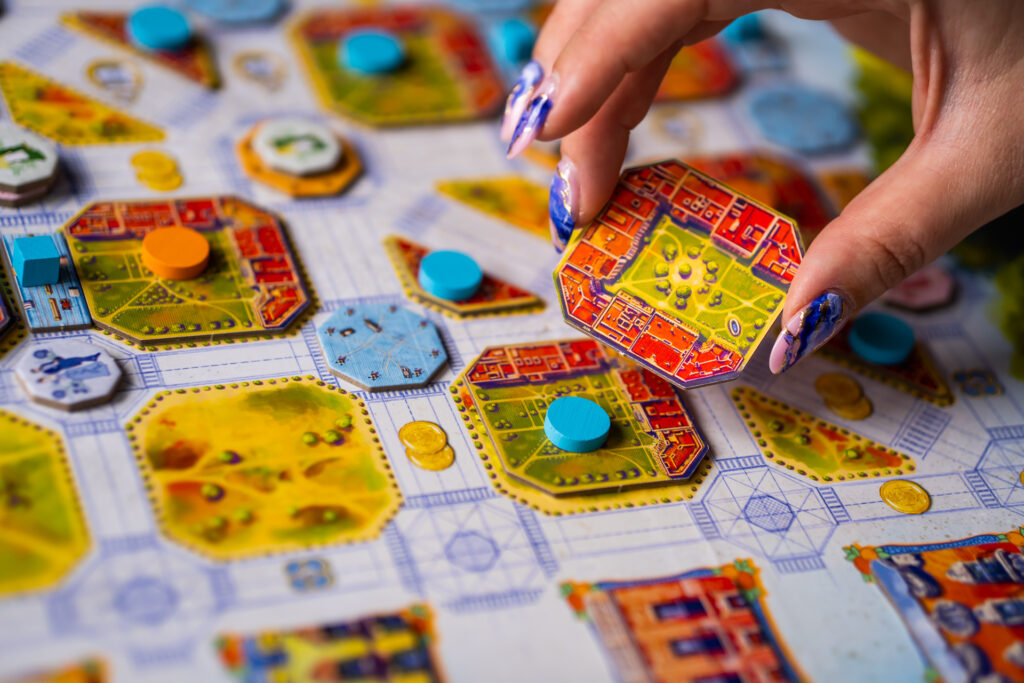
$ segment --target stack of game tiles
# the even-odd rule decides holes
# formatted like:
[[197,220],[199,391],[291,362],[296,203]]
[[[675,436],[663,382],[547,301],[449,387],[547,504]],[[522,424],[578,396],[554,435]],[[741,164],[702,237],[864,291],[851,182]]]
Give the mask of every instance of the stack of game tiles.
[[0,206],[17,207],[39,200],[48,193],[55,180],[58,160],[56,148],[53,144],[44,138],[8,122],[0,122]]

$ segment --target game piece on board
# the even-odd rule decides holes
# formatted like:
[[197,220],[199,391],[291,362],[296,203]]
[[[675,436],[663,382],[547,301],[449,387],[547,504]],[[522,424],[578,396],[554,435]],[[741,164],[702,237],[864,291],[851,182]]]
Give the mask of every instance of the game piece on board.
[[[244,171],[252,178],[278,191],[296,198],[333,196],[349,188],[361,175],[363,167],[359,153],[350,141],[334,133],[328,127],[302,120],[297,120],[296,125],[307,131],[315,129],[316,135],[302,140],[289,140],[290,135],[274,136],[275,125],[271,125],[265,154],[281,166],[299,170],[322,167],[325,160],[330,158],[329,150],[337,146],[338,156],[334,165],[321,172],[310,171],[305,175],[276,170],[270,166],[256,149],[255,140],[267,123],[274,124],[275,119],[253,127],[237,144],[236,151]],[[306,161],[306,157],[312,161],[312,167]]]
[[766,35],[760,16],[756,13],[750,13],[737,18],[730,23],[722,30],[720,34],[725,40],[738,43],[743,42],[755,41],[764,39]]
[[8,122],[0,121],[0,205],[15,207],[34,201],[47,193],[55,180],[58,162],[57,148],[50,141],[30,131]]
[[793,84],[783,84],[763,88],[755,93],[750,100],[750,112],[762,133],[769,141],[796,152],[808,155],[817,155],[845,150],[857,140],[859,133],[858,126],[844,103],[828,93]]
[[576,232],[553,276],[566,322],[685,389],[737,377],[781,312],[783,300],[804,254],[797,226],[788,218],[675,159],[626,170],[610,200],[589,226]]
[[914,471],[916,467],[910,456],[887,447],[849,429],[828,422],[747,387],[734,388],[730,395],[749,432],[768,461],[815,481],[825,482],[851,480],[867,476],[892,476]]
[[130,103],[135,100],[143,84],[143,76],[141,71],[132,61],[119,59],[97,59],[89,63],[86,68],[86,76],[92,84],[104,90],[120,101]]
[[159,277],[172,280],[188,280],[198,277],[207,267],[210,257],[210,243],[204,235],[193,228],[181,226],[158,227],[147,233],[142,241],[142,263]]
[[[548,514],[569,514],[692,498],[706,474],[708,446],[682,399],[682,392],[660,377],[588,338],[561,341],[523,343],[486,347],[449,389],[470,437],[499,493]],[[550,402],[561,396],[580,396],[594,401],[606,410],[612,424],[607,440],[599,450],[571,455],[550,444],[544,428],[544,412]]]
[[490,28],[491,43],[495,51],[512,64],[519,64],[529,59],[532,53],[537,34],[537,28],[530,22],[520,17],[513,17],[500,21]]
[[187,19],[184,14],[170,7],[162,5],[147,5],[132,11],[127,20],[127,29],[129,37],[136,46],[146,50],[176,51],[186,46],[191,39],[192,32]]
[[426,453],[433,453],[441,450],[448,442],[446,433],[440,426],[432,422],[419,420],[407,423],[400,428],[398,432],[399,439],[408,449]]
[[258,84],[269,92],[273,92],[279,89],[284,82],[287,72],[287,68],[283,59],[275,53],[261,50],[246,50],[236,54],[232,60],[233,69],[243,78]]
[[317,329],[317,334],[329,371],[336,376],[369,391],[382,391],[417,388],[428,384],[432,378],[447,362],[447,353],[434,324],[427,319],[395,304],[355,304],[341,307],[329,316]]
[[[322,7],[303,13],[290,29],[293,43],[324,107],[334,112],[374,126],[427,124],[477,119],[493,114],[505,103],[505,84],[474,21],[443,7],[416,5],[392,6],[374,4],[348,7]],[[367,27],[393,34],[407,54],[401,69],[371,77],[342,65],[344,50],[337,49],[345,37]]]
[[[310,306],[313,296],[301,272],[283,224],[277,216],[233,195],[164,199],[90,202],[66,224],[65,230],[75,265],[82,276],[81,298],[88,301],[97,325],[134,344],[162,344],[181,340],[203,345],[223,338],[286,333]],[[210,243],[210,262],[200,278],[169,283],[142,266],[142,241],[150,231],[171,226],[183,226],[200,231]]]
[[89,534],[61,435],[15,414],[0,409],[0,471],[4,472],[0,490],[5,509],[4,523],[0,525],[0,556],[18,560],[0,562],[0,596],[6,597],[21,592],[49,588],[65,578],[90,549]]
[[747,682],[760,681],[800,681],[811,680],[801,672],[772,617],[767,598],[769,593],[762,581],[758,567],[749,559],[738,559],[722,566],[702,567],[671,576],[644,577],[629,581],[568,582],[561,584],[561,593],[577,616],[577,624],[587,623],[600,641],[613,668],[613,680],[649,683]]
[[921,269],[884,293],[881,298],[885,303],[915,312],[929,311],[947,305],[953,300],[956,290],[956,281],[952,273],[944,267],[933,263]]
[[172,541],[220,561],[298,551],[326,545],[362,542],[377,538],[401,506],[402,498],[365,401],[313,376],[299,376],[158,392],[125,426],[161,533]]
[[69,339],[54,339],[44,343],[28,346],[14,367],[15,374],[22,387],[32,400],[41,404],[69,411],[81,409],[104,403],[112,397],[122,373],[116,361],[102,348],[93,344]]
[[49,235],[14,237],[10,248],[10,261],[19,285],[23,288],[37,287],[56,284],[59,280],[61,256],[55,245],[53,238]]
[[907,480],[891,480],[880,485],[879,494],[883,501],[895,510],[905,514],[922,514],[928,511],[931,505],[931,498],[925,489],[915,482]]
[[[212,51],[201,36],[189,32],[190,37],[179,48],[151,49],[138,44],[133,37],[130,24],[131,15],[127,13],[83,10],[64,13],[60,19],[66,26],[129,52],[207,88],[213,89],[219,87],[220,81]],[[179,22],[175,21],[176,27],[166,31],[166,37],[175,43],[183,33]],[[164,29],[158,27],[154,32],[144,33],[162,39]]]
[[334,579],[329,562],[323,558],[308,558],[290,562],[285,565],[285,572],[289,585],[298,592],[305,592],[315,590],[322,590],[328,588],[334,584]]
[[264,164],[276,171],[299,176],[317,175],[333,170],[343,158],[343,150],[336,134],[326,125],[296,117],[284,117],[266,120],[257,125],[252,140],[252,147]]
[[[91,326],[92,318],[75,269],[70,256],[68,246],[60,233],[42,236],[51,240],[59,255],[59,273],[56,282],[35,287],[22,287],[15,276],[12,283],[25,320],[30,330],[40,332],[78,329]],[[12,271],[11,255],[17,238],[13,235],[2,235],[4,258]]]
[[552,444],[564,451],[575,453],[589,453],[602,447],[607,440],[611,425],[610,419],[604,409],[592,400],[577,396],[562,396],[551,402],[546,411],[544,425],[545,434]]
[[1004,389],[993,372],[984,368],[975,368],[953,372],[952,376],[954,381],[958,383],[961,390],[967,395],[973,397],[998,395],[1003,393]]
[[406,50],[400,38],[390,31],[378,29],[359,29],[346,34],[339,41],[338,58],[343,67],[364,75],[376,75],[390,73],[399,69],[406,59]]
[[822,397],[827,408],[834,413],[846,419],[855,420],[865,419],[873,413],[873,407],[871,401],[864,395],[861,385],[853,378],[842,373],[824,373],[817,378],[814,387]]
[[445,250],[428,253],[420,262],[418,281],[421,287],[429,294],[435,297],[451,301],[459,301],[469,299],[474,296],[481,286],[483,274],[478,264],[470,256],[458,251]]
[[185,4],[191,9],[219,22],[227,24],[243,24],[269,22],[281,14],[286,5],[286,0],[184,0]]
[[177,162],[166,153],[154,150],[147,150],[134,154],[131,158],[131,164],[135,169],[138,180],[151,189],[158,191],[171,191],[181,186],[183,179],[178,170]]
[[116,143],[161,141],[165,136],[162,130],[32,71],[14,62],[0,62],[0,87],[15,122],[63,145],[102,145]]
[[916,339],[913,329],[901,319],[884,313],[870,312],[861,315],[851,323],[848,339],[849,344],[853,351],[866,362],[879,365],[897,365],[906,360],[914,348]]
[[440,450],[434,453],[425,453],[409,449],[405,450],[408,458],[413,464],[422,469],[428,471],[441,471],[451,466],[454,462],[454,451],[450,445],[446,445]]

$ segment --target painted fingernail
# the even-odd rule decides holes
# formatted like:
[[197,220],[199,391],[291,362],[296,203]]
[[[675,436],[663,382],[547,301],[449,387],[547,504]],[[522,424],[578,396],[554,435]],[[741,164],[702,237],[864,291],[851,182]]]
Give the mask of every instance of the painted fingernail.
[[518,120],[508,148],[507,157],[511,159],[517,156],[537,137],[544,125],[554,102],[554,97],[557,91],[558,81],[556,74],[552,74],[547,77],[536,87],[534,95]]
[[562,252],[572,234],[579,216],[579,188],[578,173],[574,164],[568,157],[563,157],[558,164],[550,185],[549,204],[549,221],[551,229],[552,240],[557,251]]
[[827,342],[844,324],[851,309],[847,299],[837,291],[830,290],[823,293],[813,300],[799,312],[789,319],[773,346],[769,360],[769,369],[775,374],[785,371]]
[[515,130],[515,126],[530,100],[534,90],[543,77],[543,69],[537,61],[531,61],[523,67],[517,80],[507,98],[500,131],[500,139],[506,143],[510,141]]

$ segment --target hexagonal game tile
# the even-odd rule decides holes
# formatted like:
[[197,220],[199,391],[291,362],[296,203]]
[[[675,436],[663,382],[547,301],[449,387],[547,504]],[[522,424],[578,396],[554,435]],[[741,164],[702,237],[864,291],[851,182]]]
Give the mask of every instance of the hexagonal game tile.
[[784,298],[802,259],[802,246],[795,221],[675,159],[626,170],[608,204],[568,246],[553,277],[566,322],[680,387],[689,388],[736,378],[781,313]]
[[22,355],[15,367],[15,374],[21,385],[32,400],[45,405],[69,411],[93,406],[107,401],[111,398],[120,379],[122,372],[112,357],[100,347],[85,342],[63,339],[57,339],[31,346]]
[[34,185],[49,182],[56,170],[57,162],[57,152],[53,143],[38,135],[8,122],[0,122],[0,189],[9,192],[21,192]]
[[447,361],[447,353],[435,326],[427,319],[396,304],[360,304],[339,309],[318,328],[318,337],[330,370],[334,375],[370,391],[416,388],[427,384],[431,378]]

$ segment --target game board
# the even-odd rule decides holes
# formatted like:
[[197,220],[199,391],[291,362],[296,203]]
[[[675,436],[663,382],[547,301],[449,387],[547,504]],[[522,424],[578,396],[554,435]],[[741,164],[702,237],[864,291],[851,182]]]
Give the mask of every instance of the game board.
[[[1019,626],[994,623],[1019,613],[1024,486],[1024,388],[1020,339],[1022,260],[998,266],[998,276],[941,260],[956,281],[956,296],[926,311],[872,303],[913,327],[918,343],[909,363],[884,368],[860,363],[841,339],[777,377],[768,371],[768,353],[785,301],[785,286],[760,276],[743,234],[684,209],[647,233],[651,244],[620,232],[630,201],[580,230],[562,258],[550,245],[546,207],[557,142],[508,162],[496,119],[519,66],[490,50],[495,29],[511,18],[537,25],[546,11],[523,0],[458,0],[400,10],[391,5],[295,0],[265,24],[224,25],[193,9],[210,3],[178,3],[216,58],[218,89],[61,21],[69,11],[127,15],[137,1],[8,0],[0,25],[0,117],[55,141],[60,161],[46,198],[0,212],[0,238],[47,234],[63,240],[80,295],[52,293],[93,320],[78,329],[35,330],[50,301],[25,312],[5,265],[0,272],[0,444],[0,682],[137,683],[302,679],[310,668],[324,679],[475,682],[668,680],[955,681],[962,672],[1019,680]],[[727,92],[660,103],[632,133],[625,168],[644,168],[675,157],[697,172],[662,166],[629,191],[647,201],[657,177],[700,185],[709,205],[742,195],[779,225],[798,225],[805,247],[891,156],[910,120],[866,116],[883,98],[855,96],[858,67],[831,29],[771,12],[760,17],[773,48],[716,38],[734,78]],[[274,119],[318,121],[350,143],[362,173],[336,193],[298,199],[248,174],[236,147],[261,122]],[[810,160],[768,142],[748,113],[753,92],[784,83],[826,91],[860,112],[866,140]],[[565,292],[582,294],[578,302],[648,301],[647,318],[605,313],[613,331],[659,314],[684,322],[725,351],[725,375],[678,380],[657,334],[617,348],[564,323]],[[122,373],[106,402],[71,412],[34,400],[19,377],[55,359],[32,354],[68,342],[100,348]],[[377,79],[350,74],[335,58],[350,19],[427,21],[425,32],[404,34],[419,65]],[[572,456],[546,445],[542,426],[548,402],[570,393],[596,399],[614,419],[613,440],[595,454]],[[141,238],[158,225],[191,226],[210,241],[213,260],[199,280],[161,280],[142,267]],[[418,262],[431,250],[460,250],[472,256],[489,279],[469,302],[437,301],[418,287]],[[764,289],[758,304],[706,306],[734,268],[745,286]],[[852,404],[837,406],[818,380],[839,373],[853,382]],[[580,262],[598,267],[565,291],[552,279]],[[1002,582],[965,584],[947,576],[957,561],[980,576]],[[72,355],[67,387],[96,352]]]

